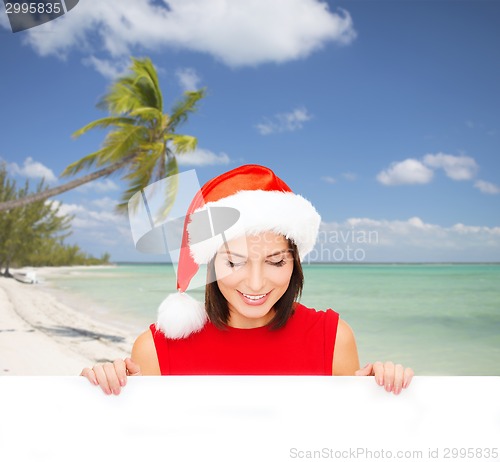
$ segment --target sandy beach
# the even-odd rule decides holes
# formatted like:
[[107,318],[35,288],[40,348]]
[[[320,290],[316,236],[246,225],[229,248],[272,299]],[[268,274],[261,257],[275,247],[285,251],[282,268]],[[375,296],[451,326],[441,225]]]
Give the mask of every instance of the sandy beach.
[[[130,333],[92,318],[75,310],[68,303],[64,304],[51,292],[44,290],[43,284],[23,284],[13,279],[0,277],[0,375],[78,375],[83,367],[96,363],[129,356],[134,339]],[[43,280],[44,275],[65,270],[61,268],[36,268],[37,276]]]

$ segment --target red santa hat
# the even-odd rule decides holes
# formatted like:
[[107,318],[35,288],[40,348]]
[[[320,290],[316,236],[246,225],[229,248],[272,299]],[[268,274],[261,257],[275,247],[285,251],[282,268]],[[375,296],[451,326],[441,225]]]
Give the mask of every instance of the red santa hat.
[[[177,271],[177,286],[178,292],[170,295],[163,301],[159,308],[156,326],[168,338],[183,338],[202,329],[207,319],[204,303],[197,301],[185,293],[192,279],[198,271],[200,265],[210,262],[224,242],[246,235],[256,235],[269,230],[292,240],[297,247],[301,260],[312,250],[317,236],[321,218],[311,203],[300,195],[294,194],[290,188],[268,168],[257,165],[243,165],[210,180],[202,187],[191,203],[185,218]],[[211,232],[207,236],[205,231],[200,229],[203,223],[209,223]],[[223,225],[217,225],[213,219],[217,216],[223,216]]]

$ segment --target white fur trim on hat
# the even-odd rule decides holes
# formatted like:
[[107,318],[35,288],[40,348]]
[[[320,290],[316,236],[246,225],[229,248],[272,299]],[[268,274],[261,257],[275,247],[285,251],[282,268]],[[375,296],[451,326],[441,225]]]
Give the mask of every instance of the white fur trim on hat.
[[156,328],[162,332],[167,338],[178,339],[188,337],[191,333],[196,332],[202,329],[207,320],[207,315],[205,309],[204,303],[197,301],[186,293],[179,292],[168,295],[159,307]]
[[[253,190],[244,190],[216,201],[206,203],[199,211],[212,207],[231,207],[240,211],[240,217],[236,224],[223,233],[226,241],[245,235],[253,235],[268,231],[274,232],[292,240],[297,245],[301,260],[313,249],[317,236],[321,218],[312,204],[303,197],[292,192]],[[199,265],[208,263],[223,243],[223,236],[219,234],[207,240],[190,245],[190,250],[194,260]],[[187,229],[189,234],[189,223]]]

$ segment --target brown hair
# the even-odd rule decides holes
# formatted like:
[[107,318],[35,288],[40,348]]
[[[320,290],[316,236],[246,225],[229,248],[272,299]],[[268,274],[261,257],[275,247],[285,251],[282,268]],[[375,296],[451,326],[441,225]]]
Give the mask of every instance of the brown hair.
[[[294,309],[294,304],[300,297],[302,292],[304,279],[302,267],[297,246],[289,239],[287,239],[290,251],[293,256],[293,269],[289,284],[287,289],[280,299],[274,304],[275,315],[268,325],[271,330],[275,330],[284,326],[293,313]],[[206,284],[205,295],[205,309],[210,320],[218,329],[225,329],[230,314],[227,301],[220,290],[216,279],[215,270],[215,255],[209,263],[207,269],[207,280],[214,281]]]

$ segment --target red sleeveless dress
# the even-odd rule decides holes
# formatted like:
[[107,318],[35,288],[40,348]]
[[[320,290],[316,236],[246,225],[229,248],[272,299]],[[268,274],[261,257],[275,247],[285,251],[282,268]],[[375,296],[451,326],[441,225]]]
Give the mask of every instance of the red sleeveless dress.
[[151,328],[162,375],[332,375],[332,363],[339,316],[334,310],[317,311],[296,303],[296,310],[283,328],[272,331],[266,326],[248,329],[228,327],[224,330],[218,329],[208,321],[202,330],[184,339],[168,339],[152,323]]

